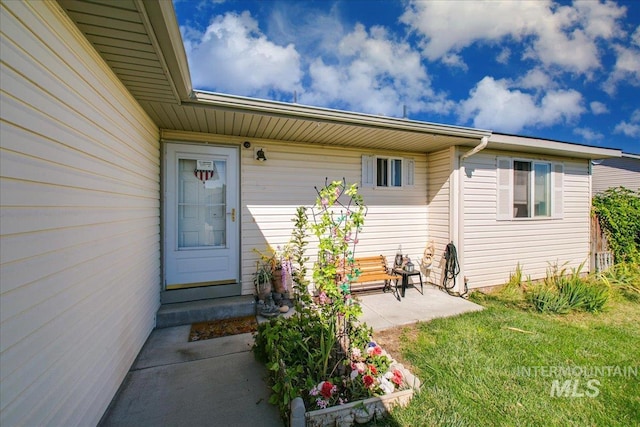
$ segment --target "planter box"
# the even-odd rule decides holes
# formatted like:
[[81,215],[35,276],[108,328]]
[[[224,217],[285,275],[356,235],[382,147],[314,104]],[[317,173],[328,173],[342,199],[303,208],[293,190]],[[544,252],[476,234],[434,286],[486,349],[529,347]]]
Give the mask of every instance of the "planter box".
[[311,411],[306,411],[302,398],[298,397],[291,404],[290,418],[289,423],[290,427],[349,427],[355,424],[363,424],[371,420],[374,416],[380,417],[386,414],[395,406],[406,406],[413,396],[414,392],[420,388],[420,381],[401,365],[395,367],[403,372],[405,382],[410,388],[381,396],[373,397],[327,408]]

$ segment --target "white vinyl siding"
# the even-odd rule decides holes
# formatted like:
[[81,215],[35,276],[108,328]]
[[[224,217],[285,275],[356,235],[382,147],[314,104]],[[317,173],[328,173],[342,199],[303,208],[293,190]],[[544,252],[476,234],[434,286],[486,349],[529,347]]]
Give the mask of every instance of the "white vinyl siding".
[[548,159],[539,159],[557,165],[563,165],[563,217],[559,219],[550,218],[532,221],[496,221],[498,206],[499,182],[500,170],[496,166],[496,154],[489,151],[484,151],[465,160],[466,169],[473,172],[469,176],[465,176],[464,219],[464,270],[471,288],[504,284],[519,262],[525,273],[535,279],[544,277],[550,262],[569,262],[569,266],[576,267],[589,256],[589,223],[590,203],[588,160]]
[[603,192],[609,188],[614,188],[622,186],[635,191],[640,191],[640,156],[626,157],[624,156],[620,158],[616,158],[606,159],[592,166],[592,192],[595,194]]
[[[292,144],[267,143],[261,142],[268,154],[268,162],[258,162],[253,159],[251,149],[241,149],[242,175],[241,179],[242,205],[242,294],[254,293],[252,278],[256,263],[256,255],[252,248],[263,250],[269,242],[272,246],[283,245],[289,240],[293,226],[292,219],[298,206],[303,205],[308,207],[314,204],[316,199],[315,186],[319,189],[324,186],[326,177],[329,181],[346,179],[347,184],[360,182],[362,176],[363,154],[360,150]],[[422,255],[427,238],[426,155],[412,155],[415,173],[415,186],[404,187],[399,191],[388,191],[384,189],[360,187],[359,192],[363,197],[368,211],[356,251],[356,256],[384,254],[391,267],[396,252],[401,245],[404,254],[417,261]],[[315,236],[309,236],[309,269],[315,260]],[[404,153],[379,153],[384,157],[409,157]]]
[[153,327],[159,302],[160,271],[159,248],[159,131],[55,2],[9,2],[1,4],[2,22],[1,56],[2,68],[0,187],[1,202],[0,313],[0,425],[97,425]]
[[451,163],[451,150],[443,150],[436,153],[429,154],[427,167],[428,175],[428,212],[429,240],[434,240],[435,251],[433,259],[433,263],[428,280],[437,284],[441,284],[441,271],[442,255],[447,244],[451,241],[450,230],[450,177],[452,172]]

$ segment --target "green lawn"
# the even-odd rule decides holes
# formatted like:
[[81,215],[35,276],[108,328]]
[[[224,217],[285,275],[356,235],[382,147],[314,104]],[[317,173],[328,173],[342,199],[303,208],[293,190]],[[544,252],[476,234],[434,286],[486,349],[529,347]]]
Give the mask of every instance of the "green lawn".
[[[541,314],[520,308],[517,303],[502,300],[495,296],[473,293],[472,300],[486,307],[483,311],[446,319],[440,319],[396,330],[397,348],[387,349],[406,363],[423,382],[423,388],[407,407],[397,409],[386,419],[378,421],[374,425],[405,426],[627,426],[640,425],[640,379],[637,375],[640,364],[640,305],[617,296],[608,302],[603,312],[594,314],[581,312],[564,315]],[[580,369],[593,371],[578,376]],[[574,370],[567,374],[559,370]]]

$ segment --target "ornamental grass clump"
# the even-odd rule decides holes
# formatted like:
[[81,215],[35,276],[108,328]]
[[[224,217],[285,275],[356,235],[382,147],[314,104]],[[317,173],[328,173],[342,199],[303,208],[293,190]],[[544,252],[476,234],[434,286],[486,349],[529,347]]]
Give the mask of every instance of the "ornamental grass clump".
[[527,291],[527,299],[538,312],[564,314],[575,310],[579,311],[596,312],[601,311],[609,298],[609,285],[593,276],[585,276],[581,273],[584,263],[577,268],[569,270],[566,265],[560,266],[553,264],[547,270],[547,275],[543,282],[534,286]]

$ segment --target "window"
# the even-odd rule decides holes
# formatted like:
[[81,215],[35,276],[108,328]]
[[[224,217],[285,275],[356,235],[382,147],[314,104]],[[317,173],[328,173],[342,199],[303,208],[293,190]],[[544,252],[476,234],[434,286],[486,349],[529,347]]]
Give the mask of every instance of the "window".
[[414,185],[414,181],[415,161],[412,159],[408,159],[388,157],[366,156],[362,156],[362,187],[393,188],[400,188]]
[[498,158],[498,219],[531,218],[558,218],[562,216],[563,176],[563,165],[559,163],[544,162],[540,161],[514,160],[507,158]]
[[376,158],[376,186],[381,187],[402,187],[402,159],[382,158]]

